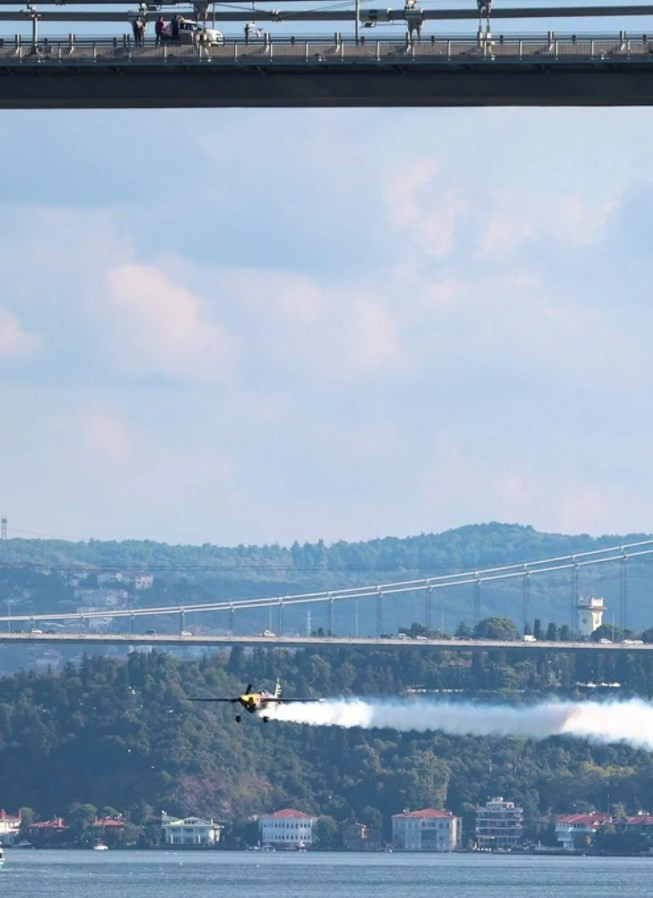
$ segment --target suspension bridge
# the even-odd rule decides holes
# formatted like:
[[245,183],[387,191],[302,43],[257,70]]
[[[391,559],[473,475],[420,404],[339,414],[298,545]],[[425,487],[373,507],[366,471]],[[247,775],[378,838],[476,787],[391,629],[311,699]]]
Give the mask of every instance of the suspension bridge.
[[[74,611],[53,610],[47,613],[13,614],[0,615],[0,643],[109,643],[212,646],[246,644],[301,646],[322,643],[349,645],[440,645],[452,648],[507,646],[530,649],[596,647],[595,643],[573,641],[581,593],[581,575],[585,570],[595,572],[610,568],[617,583],[615,599],[620,633],[628,627],[629,576],[632,566],[653,558],[653,538],[579,553],[419,578],[303,593],[152,606],[85,608]],[[511,616],[526,628],[532,618],[532,583],[554,577],[558,585],[566,577],[568,592],[569,641],[564,643],[541,640],[511,643],[446,638],[444,631],[443,596],[447,591],[465,589],[470,596],[470,616],[474,624],[497,613],[484,598],[483,588],[496,584],[514,584]],[[408,596],[422,605],[424,631],[429,635],[408,639],[405,633],[394,636],[384,633],[386,615],[391,611],[394,619],[406,609]],[[305,635],[297,631],[296,620],[291,630],[286,624],[286,615],[298,609],[318,615],[327,624],[317,636],[309,626]],[[253,619],[259,620],[259,632],[242,632],[237,623],[243,612],[248,612],[248,630]],[[149,626],[154,618],[161,619],[167,632],[143,629],[143,618]],[[367,620],[375,620],[374,632],[362,633],[360,623],[363,609]],[[619,647],[637,650],[651,648],[633,639],[618,643]],[[432,629],[438,608],[442,614],[440,629]],[[604,640],[603,648],[617,647],[616,642]],[[200,623],[206,614],[206,625]]]
[[[151,33],[164,8],[158,3],[141,3],[135,10],[133,0],[92,0],[79,10],[80,1],[41,0],[21,7],[13,0],[0,0],[0,108],[218,107],[503,106],[604,106],[653,104],[653,4],[579,4],[492,6],[492,0],[468,0],[448,8],[406,0],[402,9],[374,8],[358,0],[324,6],[317,0],[279,0],[281,9],[264,0],[250,9],[229,0],[220,4],[219,14],[206,2],[176,2],[164,9],[184,26],[175,39]],[[565,23],[616,23],[616,27],[596,33],[581,29],[564,32]],[[538,33],[510,30],[510,23],[545,22],[548,28]],[[223,30],[238,25],[236,34]],[[454,22],[459,31],[446,31]],[[63,25],[68,33],[53,30]]]

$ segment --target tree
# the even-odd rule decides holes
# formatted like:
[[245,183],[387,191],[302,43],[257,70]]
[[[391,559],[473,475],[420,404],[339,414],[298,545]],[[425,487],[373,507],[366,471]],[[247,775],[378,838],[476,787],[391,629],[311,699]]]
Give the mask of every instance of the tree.
[[328,850],[336,848],[339,840],[339,829],[336,820],[330,816],[323,816],[318,819],[316,827],[316,842],[318,847],[324,849]]
[[543,635],[542,624],[541,619],[537,618],[534,621],[533,634],[537,640],[543,640]]
[[67,822],[70,829],[70,834],[74,839],[79,840],[84,839],[97,816],[97,809],[94,805],[88,804],[73,803],[70,807],[67,816]]
[[479,639],[485,639],[505,641],[516,641],[519,637],[519,632],[515,624],[511,619],[503,617],[491,617],[481,620],[475,627],[473,633],[474,638]]
[[546,634],[546,641],[558,641],[558,626],[554,623],[549,623]]
[[21,833],[24,835],[29,827],[35,822],[36,816],[34,811],[29,807],[21,807],[19,810],[19,816],[21,821],[20,825]]
[[594,630],[591,635],[591,641],[598,642],[602,639],[608,639],[613,642],[621,642],[626,635],[626,631],[619,627],[612,624],[603,624]]

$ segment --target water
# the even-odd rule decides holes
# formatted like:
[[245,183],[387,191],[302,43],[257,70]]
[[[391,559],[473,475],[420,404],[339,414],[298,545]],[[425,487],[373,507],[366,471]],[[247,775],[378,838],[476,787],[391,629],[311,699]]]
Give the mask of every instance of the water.
[[17,849],[6,851],[5,867],[0,873],[3,894],[16,898],[165,898],[254,898],[386,898],[436,896],[455,898],[578,898],[578,894],[591,894],[593,898],[612,898],[622,892],[632,898],[649,898],[653,858],[602,858],[483,855],[452,855],[305,853],[196,852],[76,851],[35,851]]

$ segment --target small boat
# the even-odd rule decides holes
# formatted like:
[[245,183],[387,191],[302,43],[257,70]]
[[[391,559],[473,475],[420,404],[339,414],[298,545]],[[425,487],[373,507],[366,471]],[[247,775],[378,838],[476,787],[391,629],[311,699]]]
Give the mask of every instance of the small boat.
[[103,842],[101,841],[97,841],[92,845],[92,849],[98,851],[104,851],[108,850],[108,846]]

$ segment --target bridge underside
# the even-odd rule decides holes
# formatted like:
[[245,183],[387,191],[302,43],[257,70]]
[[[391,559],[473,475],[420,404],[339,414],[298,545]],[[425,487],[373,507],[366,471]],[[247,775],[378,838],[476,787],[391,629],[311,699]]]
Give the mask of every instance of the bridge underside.
[[334,66],[308,63],[304,65],[180,65],[172,63],[139,65],[65,65],[28,63],[21,65],[0,65],[0,109],[267,107],[365,107],[420,106],[445,107],[512,106],[632,106],[653,104],[653,61],[630,63],[517,64],[497,63],[486,65],[419,64],[364,66],[355,64]]

